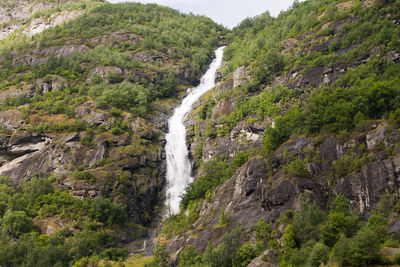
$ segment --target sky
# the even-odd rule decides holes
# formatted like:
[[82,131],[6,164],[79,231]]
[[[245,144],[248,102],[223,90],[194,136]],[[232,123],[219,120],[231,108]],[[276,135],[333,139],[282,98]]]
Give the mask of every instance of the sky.
[[[154,3],[171,7],[185,13],[191,12],[197,15],[205,15],[211,18],[218,23],[222,24],[227,27],[231,28],[239,24],[244,19],[247,17],[252,17],[261,14],[268,10],[272,16],[277,16],[280,12],[280,11],[288,9],[294,1],[292,0],[129,0],[133,2]],[[127,2],[127,0],[107,0],[112,3]]]

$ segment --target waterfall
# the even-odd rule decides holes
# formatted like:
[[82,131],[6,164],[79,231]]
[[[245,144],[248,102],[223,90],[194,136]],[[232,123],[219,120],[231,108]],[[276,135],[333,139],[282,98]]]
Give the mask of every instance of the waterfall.
[[184,125],[184,121],[187,114],[191,111],[194,104],[204,93],[216,86],[216,74],[219,68],[221,67],[224,47],[220,47],[215,52],[215,58],[204,75],[202,77],[198,86],[188,90],[188,94],[183,100],[182,104],[176,108],[173,115],[168,122],[169,132],[166,136],[166,140],[167,176],[166,206],[169,210],[169,214],[176,214],[179,212],[180,196],[188,185],[193,182],[193,177],[191,177],[191,165],[188,158],[188,151],[186,141],[186,129]]

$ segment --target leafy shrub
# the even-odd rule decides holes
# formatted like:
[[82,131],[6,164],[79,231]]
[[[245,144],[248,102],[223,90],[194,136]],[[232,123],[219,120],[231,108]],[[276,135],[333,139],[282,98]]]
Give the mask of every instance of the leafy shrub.
[[109,83],[113,84],[120,83],[124,80],[124,76],[122,75],[117,74],[110,72],[108,73],[107,74],[107,79]]
[[124,132],[123,131],[121,128],[117,127],[113,128],[112,127],[111,133],[114,135],[120,135]]
[[372,230],[368,229],[363,229],[357,233],[352,240],[352,245],[351,249],[352,253],[351,260],[353,265],[358,266],[364,266],[372,264],[378,262],[380,255],[380,244],[378,236]]
[[164,246],[159,245],[158,244],[154,250],[154,257],[152,261],[153,262],[147,263],[143,266],[148,267],[166,267],[170,266],[169,261],[169,256]]
[[118,248],[108,248],[101,252],[100,255],[101,258],[106,258],[110,260],[118,261],[122,261],[123,260],[127,257],[129,253],[126,249]]
[[248,265],[254,258],[258,256],[257,250],[256,247],[248,243],[245,243],[237,250],[232,260],[232,266],[235,267],[244,267]]
[[73,176],[74,179],[78,180],[82,180],[91,181],[89,182],[93,183],[97,180],[96,179],[92,173],[88,171],[74,171]]
[[189,267],[199,263],[201,263],[201,256],[200,254],[193,246],[189,245],[185,247],[185,248],[180,254],[179,258],[180,260],[180,266],[185,267]]
[[304,161],[298,158],[297,158],[284,167],[284,171],[286,175],[302,178],[306,178],[310,176],[310,174]]
[[285,228],[285,232],[283,236],[284,246],[285,249],[289,249],[297,247],[296,246],[295,233],[291,224],[290,224]]
[[359,218],[355,215],[350,212],[348,207],[347,200],[344,196],[338,195],[330,205],[330,212],[328,216],[328,220],[321,226],[322,239],[325,245],[329,246],[333,246],[339,239],[343,233],[346,237],[351,237],[358,230],[359,224]]
[[388,219],[383,216],[379,214],[375,213],[373,213],[369,218],[367,223],[364,228],[372,230],[377,236],[378,237],[380,242],[384,242],[387,238],[389,229],[388,224]]
[[[236,251],[240,248],[240,244],[242,229],[238,227],[228,233],[225,233],[222,238],[220,243],[217,248],[213,248],[209,243],[202,257],[202,262],[211,266],[215,267],[219,266],[224,267],[230,267],[232,264],[232,259],[234,258]],[[244,260],[248,259],[247,252],[242,254],[246,255],[238,255],[238,259],[239,263],[242,256],[246,256]]]
[[319,208],[315,202],[310,200],[310,199],[307,195],[303,195],[300,205],[300,211],[295,214],[293,219],[293,223],[292,223],[296,241],[299,244],[305,243],[310,240],[316,239],[319,231],[319,225],[325,221],[326,216],[324,212]]
[[231,169],[225,160],[220,158],[216,158],[205,163],[203,169],[205,174],[197,179],[194,183],[190,184],[185,190],[185,192],[182,197],[181,205],[181,209],[186,208],[190,201],[194,201],[199,199],[203,199],[208,191],[213,191],[216,187],[230,178],[233,173]]
[[8,235],[14,238],[18,238],[21,234],[29,232],[32,228],[32,219],[26,215],[27,214],[23,211],[19,211],[7,210],[3,217],[1,221],[1,229],[3,234]]
[[313,247],[307,259],[306,267],[307,266],[320,266],[322,262],[323,263],[325,264],[328,262],[329,258],[329,253],[330,251],[328,247],[321,243],[316,243]]
[[224,213],[226,212],[222,211],[221,212],[219,216],[218,222],[218,226],[226,226],[229,222],[229,217]]
[[302,122],[302,116],[300,108],[295,106],[288,110],[285,116],[280,116],[276,117],[275,122],[275,127],[273,128],[267,125],[264,135],[263,143],[263,147],[267,155],[274,151],[278,146],[287,141],[290,136],[293,132]]

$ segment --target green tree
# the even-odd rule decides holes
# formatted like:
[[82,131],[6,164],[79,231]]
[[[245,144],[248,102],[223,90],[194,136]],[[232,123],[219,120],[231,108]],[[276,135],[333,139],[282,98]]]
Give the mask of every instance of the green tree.
[[306,267],[307,266],[320,266],[321,263],[327,263],[329,259],[329,252],[330,252],[329,248],[322,243],[316,243],[313,247],[307,259]]
[[351,249],[352,253],[352,264],[358,266],[366,266],[378,262],[380,255],[380,243],[377,234],[370,229],[366,228],[359,231],[353,238],[351,243],[352,245]]
[[179,256],[180,260],[180,266],[185,267],[187,267],[195,265],[197,263],[201,263],[201,256],[199,252],[193,246],[189,245],[185,247],[185,248],[180,254]]
[[332,202],[330,205],[330,212],[328,216],[328,220],[321,226],[322,239],[325,245],[332,246],[337,242],[341,234],[345,234],[347,237],[351,237],[357,230],[359,226],[359,217],[351,213],[348,206],[347,199],[342,195],[338,195]]
[[287,249],[294,248],[296,247],[295,234],[293,228],[294,227],[290,224],[285,228],[285,232],[283,236],[284,244],[284,248]]
[[283,117],[279,116],[275,118],[275,127],[268,126],[265,131],[264,136],[263,143],[263,147],[267,155],[271,153],[279,146],[283,143],[288,140],[292,133],[296,130],[298,126],[302,124],[302,113],[300,108],[296,106],[292,106]]
[[248,243],[246,243],[241,246],[239,250],[237,250],[232,261],[232,266],[235,267],[244,267],[248,265],[256,256],[257,258],[257,252],[256,247]]
[[387,239],[388,235],[388,229],[389,231],[387,218],[379,214],[375,213],[373,213],[369,218],[367,223],[364,228],[367,228],[373,231],[378,237],[380,241],[380,242],[384,242]]
[[171,266],[169,262],[169,256],[164,246],[158,245],[157,245],[154,251],[154,258],[152,262],[151,263],[147,263],[146,262],[145,267],[167,267]]
[[343,234],[341,234],[339,239],[334,246],[332,252],[332,259],[338,263],[342,266],[346,266],[350,264],[352,253],[351,248],[350,239],[348,238]]
[[21,211],[7,210],[3,217],[1,221],[1,225],[2,233],[11,236],[9,237],[17,238],[22,234],[31,231],[32,227],[32,219],[26,215],[25,211]]
[[324,212],[320,209],[314,201],[312,201],[308,195],[302,195],[300,206],[300,211],[296,212],[294,216],[292,225],[296,240],[298,244],[302,244],[308,241],[313,239],[317,239],[317,236],[319,232],[319,225],[325,221],[326,216]]

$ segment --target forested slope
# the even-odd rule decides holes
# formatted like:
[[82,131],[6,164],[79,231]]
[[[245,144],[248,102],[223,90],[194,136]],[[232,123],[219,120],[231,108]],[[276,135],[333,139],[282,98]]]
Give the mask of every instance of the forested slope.
[[[213,52],[226,30],[209,19],[201,16],[185,15],[166,7],[133,3],[117,4],[95,1],[1,1],[1,8],[11,19],[3,17],[2,31],[16,25],[21,28],[0,42],[0,177],[0,216],[0,266],[70,266],[77,262],[85,266],[89,261],[95,264],[101,259],[124,259],[130,252],[143,247],[143,241],[134,243],[147,235],[147,230],[158,217],[162,202],[165,179],[164,146],[165,142],[166,120],[170,111],[176,104],[186,88],[194,85],[212,58]],[[24,32],[37,18],[48,26],[39,33],[30,35]],[[79,11],[76,17],[54,24],[52,19],[67,11]],[[24,18],[24,9],[28,15]]]
[[213,266],[317,266],[321,263],[344,266],[365,266],[379,263],[388,265],[398,263],[399,198],[400,150],[400,75],[400,1],[330,1],[311,0],[296,3],[288,10],[274,19],[267,13],[245,20],[227,35],[228,46],[225,51],[226,66],[221,70],[221,83],[202,99],[188,121],[190,132],[188,137],[193,164],[196,168],[196,182],[188,187],[182,201],[181,213],[166,220],[158,240],[158,247],[155,262],[169,261],[176,265],[187,266],[198,264]]

